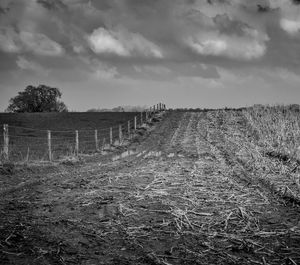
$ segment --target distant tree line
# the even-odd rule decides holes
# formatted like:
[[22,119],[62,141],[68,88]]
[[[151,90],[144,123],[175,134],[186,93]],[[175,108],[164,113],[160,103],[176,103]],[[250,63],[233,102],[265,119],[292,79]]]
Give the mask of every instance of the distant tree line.
[[140,112],[145,110],[146,108],[147,110],[147,106],[117,106],[119,107],[110,108],[112,109],[106,108],[93,108],[86,111],[88,112]]
[[58,88],[51,87],[44,85],[40,85],[36,87],[29,85],[24,91],[18,92],[18,95],[10,99],[8,108],[5,110],[8,112],[22,113],[27,112],[31,113],[36,112],[66,112],[68,111],[67,107],[64,102],[60,101],[62,94]]

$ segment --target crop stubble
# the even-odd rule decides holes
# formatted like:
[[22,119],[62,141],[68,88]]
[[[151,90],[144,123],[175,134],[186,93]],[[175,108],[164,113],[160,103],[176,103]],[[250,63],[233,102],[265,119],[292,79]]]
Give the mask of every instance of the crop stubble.
[[[48,172],[29,173],[27,181],[32,181],[31,185],[22,187],[4,195],[1,201],[1,216],[0,257],[6,264],[24,264],[24,260],[31,264],[284,264],[296,264],[300,262],[300,218],[297,200],[299,194],[294,184],[272,168],[276,166],[272,159],[261,154],[259,147],[247,135],[246,124],[247,120],[242,113],[216,111],[203,113],[183,113],[175,112],[167,113],[161,123],[137,145],[130,147],[135,149],[135,154],[112,162],[99,156],[92,160],[81,165],[69,166],[61,166]],[[284,187],[290,191],[280,192]],[[33,181],[34,176],[39,181]],[[268,170],[271,164],[272,170]]]

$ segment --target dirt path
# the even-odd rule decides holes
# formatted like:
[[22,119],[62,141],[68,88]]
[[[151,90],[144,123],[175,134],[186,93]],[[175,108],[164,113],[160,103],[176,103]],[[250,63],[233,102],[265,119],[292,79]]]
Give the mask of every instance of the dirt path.
[[[4,264],[166,264],[300,264],[300,212],[298,206],[288,204],[255,179],[254,173],[236,158],[238,142],[245,133],[243,122],[233,125],[216,112],[200,113],[185,113],[173,112],[168,115],[149,136],[137,147],[134,155],[108,162],[99,160],[75,167],[62,167],[57,171],[40,176],[38,181],[3,196],[1,203],[0,244],[0,258]],[[238,117],[242,122],[244,117]]]

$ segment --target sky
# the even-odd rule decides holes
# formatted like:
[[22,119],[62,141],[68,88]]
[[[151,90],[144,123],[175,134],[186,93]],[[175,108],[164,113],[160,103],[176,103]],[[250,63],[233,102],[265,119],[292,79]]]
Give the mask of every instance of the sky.
[[71,111],[85,111],[91,108],[108,108],[129,105],[152,105],[162,101],[170,108],[191,107],[209,108],[249,106],[255,104],[300,104],[300,0],[54,0],[0,0],[0,111],[4,111],[8,105],[9,99],[15,96],[29,85],[37,86],[41,84],[59,88],[62,93],[62,99]]

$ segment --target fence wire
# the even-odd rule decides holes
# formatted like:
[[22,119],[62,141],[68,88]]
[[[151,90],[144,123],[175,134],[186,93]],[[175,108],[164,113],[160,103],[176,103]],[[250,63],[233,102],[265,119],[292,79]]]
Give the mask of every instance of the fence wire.
[[[73,156],[79,153],[86,153],[88,154],[104,150],[111,147],[111,143],[116,146],[125,139],[129,139],[135,128],[135,118],[129,120],[130,123],[128,128],[128,121],[105,128],[97,128],[93,129],[89,128],[83,128],[76,130],[51,130],[49,135],[49,130],[29,128],[25,127],[8,125],[8,135],[5,135],[4,129],[0,134],[0,158],[4,158],[5,154],[5,136],[8,137],[8,157],[10,161],[27,161],[31,160],[48,161],[51,154],[51,160],[58,160],[69,156]],[[153,112],[148,112],[148,114],[144,113],[136,116],[136,123],[137,127],[141,126],[146,120],[146,115],[151,118]],[[78,138],[76,137],[76,133],[78,134]]]

